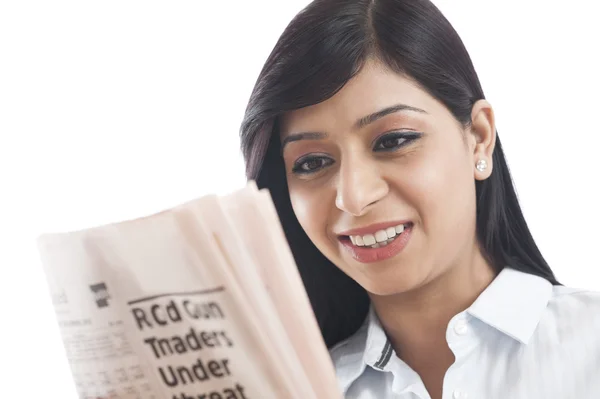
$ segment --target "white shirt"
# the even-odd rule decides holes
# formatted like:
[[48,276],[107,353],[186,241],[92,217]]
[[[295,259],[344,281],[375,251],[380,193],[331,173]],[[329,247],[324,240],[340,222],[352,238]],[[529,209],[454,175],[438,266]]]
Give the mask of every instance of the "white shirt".
[[[552,285],[543,278],[506,268],[493,281],[471,306],[451,319],[446,332],[446,339],[456,359],[445,375],[443,386],[443,399],[600,399],[600,293]],[[331,354],[341,388],[346,398],[367,399],[401,398],[406,399],[431,399],[419,375],[395,354],[375,314],[372,310],[363,327],[355,334],[332,349]]]

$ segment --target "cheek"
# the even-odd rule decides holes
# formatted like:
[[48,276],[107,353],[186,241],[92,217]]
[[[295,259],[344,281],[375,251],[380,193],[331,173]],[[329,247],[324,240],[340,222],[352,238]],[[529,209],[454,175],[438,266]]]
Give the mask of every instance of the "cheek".
[[310,197],[305,196],[298,193],[293,190],[290,190],[290,198],[293,210],[298,220],[302,227],[306,230],[307,226],[311,226],[311,220],[315,217],[311,214]]
[[474,206],[474,185],[473,174],[466,162],[466,156],[460,148],[451,152],[447,150],[432,152],[425,157],[420,158],[412,165],[406,190],[410,200],[417,210],[424,226],[428,233],[452,231],[456,228],[456,223],[461,223]]
[[295,214],[300,224],[311,240],[318,246],[326,237],[327,222],[329,217],[329,205],[325,194],[322,190],[306,188],[298,188],[291,184],[289,193],[292,206]]

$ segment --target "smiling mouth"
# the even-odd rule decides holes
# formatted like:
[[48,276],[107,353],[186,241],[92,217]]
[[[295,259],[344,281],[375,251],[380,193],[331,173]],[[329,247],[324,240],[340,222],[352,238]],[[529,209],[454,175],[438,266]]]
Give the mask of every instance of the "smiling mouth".
[[387,246],[400,237],[404,232],[412,227],[412,222],[401,224],[399,225],[378,230],[372,234],[356,235],[345,235],[339,236],[340,241],[342,241],[355,247],[367,249],[368,248],[375,249]]

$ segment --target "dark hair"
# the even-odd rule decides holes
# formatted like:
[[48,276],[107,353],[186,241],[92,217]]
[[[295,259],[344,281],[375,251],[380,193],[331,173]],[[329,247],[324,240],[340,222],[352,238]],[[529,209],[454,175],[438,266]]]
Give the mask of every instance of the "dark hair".
[[[471,122],[471,111],[475,102],[485,97],[470,57],[459,36],[441,12],[429,0],[315,0],[295,17],[283,33],[262,69],[250,98],[241,128],[241,141],[248,179],[255,180],[260,188],[269,188],[326,343],[330,347],[355,332],[364,320],[369,304],[366,292],[324,257],[311,242],[296,219],[290,202],[278,131],[279,120],[283,113],[319,103],[333,96],[359,71],[368,58],[376,58],[395,72],[413,78],[426,91],[444,104],[457,120],[467,127]],[[493,172],[487,180],[476,182],[477,236],[484,255],[497,271],[509,267],[545,278],[553,284],[559,284],[535,243],[521,211],[499,138],[497,138],[493,159]]]

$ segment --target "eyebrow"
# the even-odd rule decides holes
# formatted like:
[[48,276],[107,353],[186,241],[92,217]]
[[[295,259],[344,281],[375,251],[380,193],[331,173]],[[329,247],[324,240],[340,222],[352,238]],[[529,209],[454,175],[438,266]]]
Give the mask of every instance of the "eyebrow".
[[[390,106],[361,118],[354,125],[354,130],[358,130],[386,116],[397,112],[408,111],[427,114],[425,110],[404,104],[395,104],[397,105]],[[304,132],[300,133],[291,134],[284,138],[281,144],[282,151],[288,143],[304,140],[322,140],[327,138],[327,134],[319,132]]]
[[356,131],[386,116],[397,112],[408,111],[426,114],[428,113],[425,110],[404,104],[397,104],[392,106],[388,107],[366,116],[360,119],[355,123],[354,128]]
[[292,142],[303,140],[322,140],[327,138],[327,134],[318,132],[304,132],[292,134],[284,138],[281,144],[282,149],[288,144]]

